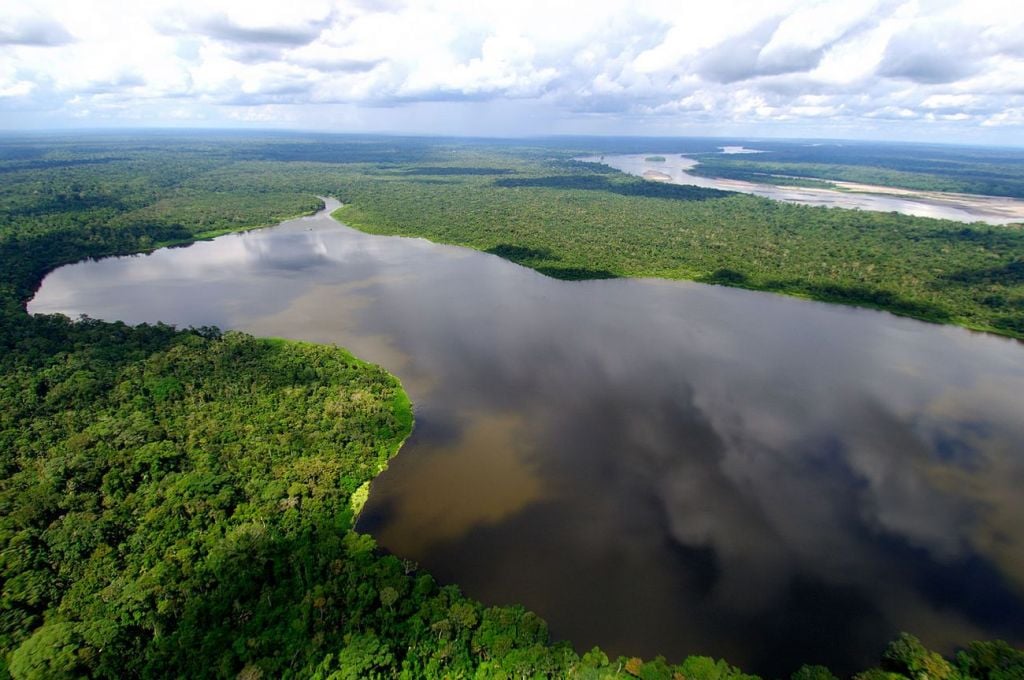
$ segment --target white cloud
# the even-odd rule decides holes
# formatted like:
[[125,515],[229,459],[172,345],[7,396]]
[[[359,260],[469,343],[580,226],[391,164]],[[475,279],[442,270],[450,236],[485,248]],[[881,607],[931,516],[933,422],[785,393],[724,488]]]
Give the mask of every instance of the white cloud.
[[1011,108],[992,115],[985,119],[981,124],[983,127],[1003,127],[1010,126],[1019,127],[1024,126],[1024,108]]
[[27,5],[23,6],[9,6],[0,10],[0,45],[49,46],[56,46],[73,42],[73,38],[63,24],[37,7]]
[[[701,4],[654,0],[637,5],[626,0],[482,2],[478,0],[292,0],[287,3],[223,0],[156,0],[128,5],[110,0],[15,0],[0,13],[0,128],[103,117],[161,124],[194,120],[232,124],[239,121],[334,129],[339,123],[364,128],[382,120],[398,130],[430,132],[429,106],[468,124],[459,129],[468,133],[614,132],[714,130],[765,134],[809,128],[866,129],[885,121],[887,134],[899,134],[901,121],[928,119],[972,138],[998,126],[1000,139],[1024,142],[1024,4],[1001,0],[878,0],[858,4],[837,0],[731,0]],[[918,129],[903,122],[910,137]]]
[[15,97],[27,95],[35,88],[35,84],[29,81],[20,80],[8,84],[0,85],[0,97]]

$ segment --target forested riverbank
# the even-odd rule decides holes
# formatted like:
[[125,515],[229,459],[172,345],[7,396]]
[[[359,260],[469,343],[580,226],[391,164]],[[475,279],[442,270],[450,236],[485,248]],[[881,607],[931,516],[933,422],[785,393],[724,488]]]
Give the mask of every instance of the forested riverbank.
[[[372,539],[352,532],[353,502],[409,434],[412,408],[396,379],[336,348],[256,338],[209,328],[187,330],[27,315],[23,306],[47,270],[80,258],[143,251],[157,244],[270,223],[320,206],[317,193],[353,200],[352,214],[394,231],[410,209],[432,237],[475,245],[565,279],[628,273],[610,256],[619,222],[604,229],[588,220],[613,208],[623,215],[642,199],[659,220],[678,201],[735,201],[719,194],[659,194],[662,189],[565,165],[557,182],[537,175],[538,155],[504,157],[494,151],[462,150],[453,164],[450,151],[390,140],[338,143],[197,138],[168,145],[150,139],[7,147],[0,207],[0,466],[0,581],[0,674],[17,678],[214,676],[219,677],[629,677],[719,680],[750,677],[725,662],[693,655],[674,667],[662,659],[610,658],[598,650],[579,656],[567,642],[552,643],[542,620],[519,607],[484,607],[403,560],[376,552]],[[949,663],[906,636],[894,642],[864,678],[1017,678],[1024,670],[1024,654],[1004,643],[973,643]],[[980,261],[1010,261],[989,275],[1012,292],[1018,241],[983,231]],[[673,276],[685,271],[659,263],[659,244],[646,225],[626,257]],[[575,239],[561,228],[570,223],[594,227],[598,239]],[[832,675],[821,667],[804,667],[794,677],[825,680]],[[728,272],[712,271],[724,283],[745,283]],[[580,184],[548,200],[566,182]],[[664,650],[674,660],[692,650]],[[726,237],[713,250],[728,252]],[[475,224],[483,236],[466,236]]]
[[754,155],[742,154],[706,154],[701,156],[701,165],[694,169],[694,174],[733,179],[776,182],[766,178],[774,175],[811,180],[833,180],[898,187],[910,190],[954,192],[1024,198],[1024,164],[1019,150],[987,148],[953,147],[938,145],[888,145],[870,142],[801,144],[781,142],[766,142],[758,146],[764,153]]
[[828,302],[877,308],[912,317],[1024,338],[1024,231],[1018,228],[974,225],[887,213],[808,207],[709,189],[650,182],[591,164],[559,163],[541,167],[533,164],[511,176],[509,167],[493,167],[489,178],[483,168],[456,178],[437,179],[436,170],[411,168],[400,175],[389,169],[349,180],[340,196],[347,205],[336,214],[338,219],[370,233],[418,236],[492,252],[556,278],[581,279],[628,276],[687,279],[811,298]]
[[[493,252],[554,277],[576,279],[629,276],[689,279],[888,310],[894,313],[1024,338],[1024,230],[1016,226],[997,227],[881,213],[792,205],[753,196],[649,182],[604,167],[570,160],[587,149],[413,139],[277,136],[257,139],[204,137],[151,147],[130,138],[84,145],[22,142],[7,149],[6,185],[0,192],[6,219],[22,220],[18,241],[0,243],[2,257],[23,269],[33,261],[20,255],[24,250],[64,248],[91,256],[104,254],[102,243],[117,242],[122,251],[142,250],[195,235],[237,228],[240,216],[259,211],[255,225],[312,210],[316,195],[335,195],[348,206],[337,217],[368,232],[424,237]],[[66,239],[53,242],[55,232],[65,233]],[[21,280],[34,272],[18,271]]]

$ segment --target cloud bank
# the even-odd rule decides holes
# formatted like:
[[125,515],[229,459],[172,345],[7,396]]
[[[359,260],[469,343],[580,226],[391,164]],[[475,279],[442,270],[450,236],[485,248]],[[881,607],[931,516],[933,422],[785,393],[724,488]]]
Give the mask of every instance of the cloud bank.
[[589,3],[529,0],[502,3],[461,0],[293,0],[289,3],[158,1],[129,6],[108,1],[18,0],[0,11],[0,128],[126,125],[258,125],[320,129],[485,134],[612,133],[834,136],[1024,143],[1024,6],[1017,0],[868,0],[864,2],[787,0],[705,2],[598,0]]

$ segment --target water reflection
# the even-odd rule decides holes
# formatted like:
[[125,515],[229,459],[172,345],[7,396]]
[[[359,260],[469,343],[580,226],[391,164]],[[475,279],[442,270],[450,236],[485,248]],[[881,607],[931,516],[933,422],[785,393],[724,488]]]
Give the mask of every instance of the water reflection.
[[788,673],[797,663],[818,661],[844,671],[869,664],[896,630],[910,630],[941,649],[982,636],[1024,641],[1024,505],[1018,491],[1024,482],[1024,347],[1019,343],[873,312],[686,282],[614,280],[569,283],[553,280],[495,257],[418,240],[361,235],[321,216],[194,246],[61,268],[49,276],[29,309],[127,320],[219,325],[270,335],[337,342],[399,374],[417,405],[417,428],[402,453],[375,483],[361,523],[385,546],[490,603],[522,602],[548,619],[555,634],[586,648],[598,643],[614,654],[714,654],[768,675]]
[[[983,222],[1000,225],[1024,222],[1024,201],[1010,198],[931,191],[914,191],[842,181],[830,182],[842,190],[783,186],[730,179],[697,176],[687,172],[699,164],[697,160],[676,154],[659,155],[634,154],[583,157],[578,160],[604,164],[621,171],[651,180],[745,193],[802,205],[849,208],[880,212],[897,212],[910,215],[967,222]],[[741,147],[721,147],[724,154],[762,153]]]

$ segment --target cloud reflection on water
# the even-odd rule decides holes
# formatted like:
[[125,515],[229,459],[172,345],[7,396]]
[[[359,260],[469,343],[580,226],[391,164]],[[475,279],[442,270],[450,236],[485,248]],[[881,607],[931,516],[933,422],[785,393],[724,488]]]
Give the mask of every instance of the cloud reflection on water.
[[321,217],[190,247],[63,268],[46,279],[31,311],[85,311],[97,317],[219,325],[273,335],[339,343],[399,374],[415,399],[418,428],[401,454],[375,482],[361,524],[392,552],[417,559],[441,578],[461,583],[470,594],[493,603],[523,602],[548,618],[555,633],[585,648],[599,643],[613,653],[681,656],[695,652],[721,655],[764,674],[787,673],[795,662],[826,662],[843,671],[872,661],[891,634],[905,628],[942,647],[974,637],[1024,638],[1024,508],[1017,492],[1024,478],[1024,345],[875,312],[693,283],[638,280],[559,282],[491,256],[423,241],[362,235]]

